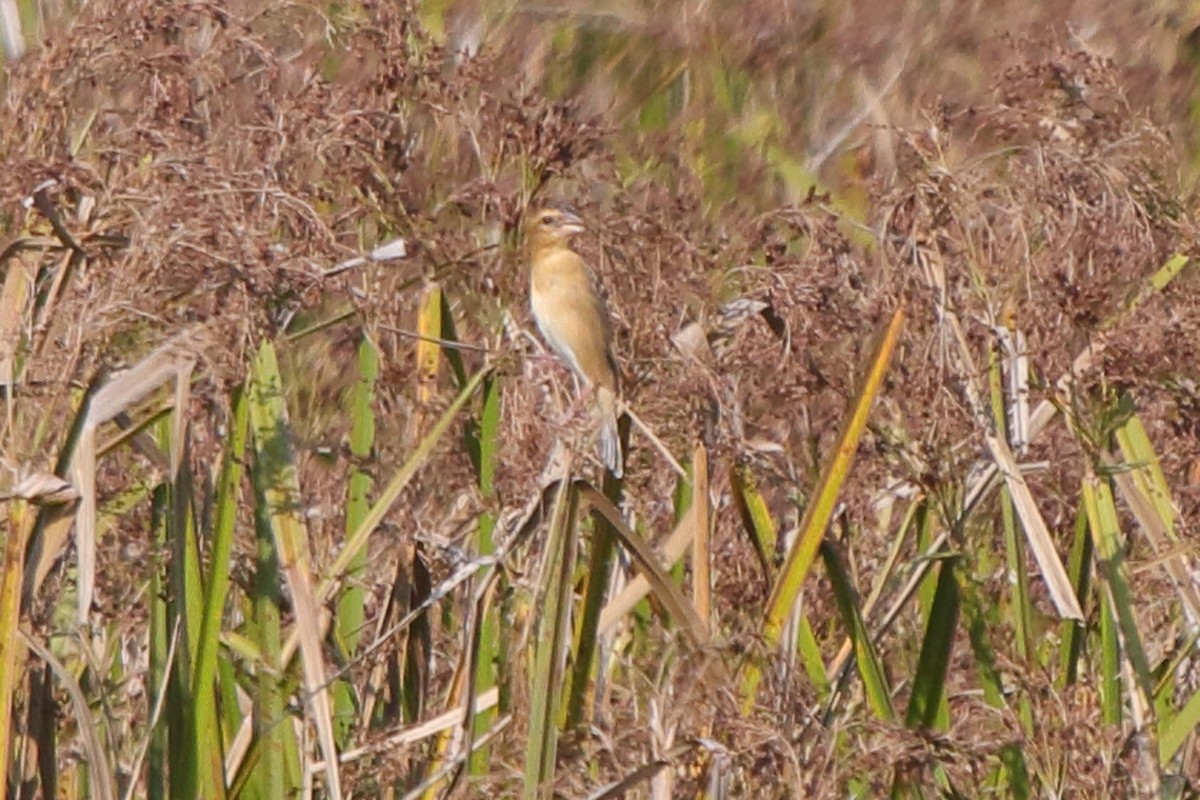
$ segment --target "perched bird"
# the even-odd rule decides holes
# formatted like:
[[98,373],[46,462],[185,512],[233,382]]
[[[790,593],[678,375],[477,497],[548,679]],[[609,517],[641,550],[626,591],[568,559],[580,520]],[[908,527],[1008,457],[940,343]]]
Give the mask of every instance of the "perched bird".
[[612,344],[612,327],[607,308],[584,261],[570,246],[570,237],[583,231],[584,227],[579,217],[565,209],[543,208],[531,217],[526,228],[526,241],[530,267],[530,303],[535,320],[543,337],[555,352],[594,393],[599,416],[599,444],[601,460],[614,477],[622,477],[623,463],[617,426],[618,370]]

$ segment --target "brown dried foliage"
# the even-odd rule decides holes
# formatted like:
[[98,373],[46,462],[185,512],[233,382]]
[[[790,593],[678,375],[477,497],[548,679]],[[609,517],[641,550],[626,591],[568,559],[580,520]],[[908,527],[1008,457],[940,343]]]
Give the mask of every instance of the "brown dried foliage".
[[[846,495],[849,530],[869,530],[872,496],[891,477],[904,477],[935,493],[961,483],[980,453],[980,418],[966,400],[968,382],[983,383],[992,326],[1011,321],[1027,334],[1030,359],[1045,385],[1053,381],[1155,268],[1194,239],[1192,221],[1176,196],[1172,143],[1121,90],[1137,78],[1090,51],[1031,41],[986,43],[1007,64],[990,89],[973,94],[952,76],[939,103],[913,88],[904,96],[929,101],[885,133],[896,161],[866,152],[867,229],[841,215],[821,194],[790,204],[780,191],[713,208],[678,147],[680,131],[622,139],[620,114],[595,84],[576,101],[552,102],[530,84],[553,69],[518,44],[539,31],[528,19],[513,29],[511,51],[463,58],[428,39],[405,4],[365,4],[359,18],[324,19],[317,8],[128,2],[95,5],[8,76],[6,107],[20,125],[0,125],[0,222],[9,237],[44,225],[18,204],[44,178],[56,179],[53,199],[90,256],[36,340],[29,374],[64,414],[68,382],[86,380],[105,362],[132,359],[185,324],[206,321],[221,344],[209,351],[193,412],[197,471],[210,469],[228,388],[243,377],[246,348],[298,316],[309,320],[350,301],[384,352],[378,461],[380,475],[406,456],[405,421],[414,411],[411,339],[419,288],[431,277],[447,288],[460,337],[506,359],[500,509],[518,510],[538,485],[562,413],[550,390],[568,383],[521,357],[527,345],[504,332],[505,313],[526,325],[524,268],[515,233],[530,197],[567,198],[594,229],[580,247],[599,272],[615,317],[629,401],[677,455],[703,437],[719,472],[736,460],[751,461],[779,520],[795,519],[839,430],[876,330],[900,302],[912,317]],[[1000,743],[1020,738],[1018,722],[952,698],[953,730],[939,740],[855,718],[850,736],[875,755],[849,765],[832,760],[831,733],[811,721],[814,699],[803,679],[769,680],[761,716],[740,720],[730,697],[689,697],[687,665],[656,674],[658,654],[628,653],[602,714],[609,741],[588,744],[611,777],[629,773],[647,758],[646,692],[665,699],[681,739],[711,730],[733,754],[738,796],[762,796],[775,781],[793,781],[812,796],[840,796],[851,775],[876,774],[883,792],[894,763],[946,766],[959,786],[974,786]],[[1135,395],[1186,521],[1200,512],[1196,356],[1200,314],[1192,273],[1112,329],[1102,363],[1081,388],[1096,407],[1080,409],[1087,425],[1119,389]],[[482,506],[465,452],[451,447],[410,489],[367,578],[377,600],[385,596],[397,540],[421,540],[434,560],[435,579],[449,572]],[[301,447],[340,443],[347,432],[335,402],[351,381],[358,326],[294,348],[296,430]],[[722,50],[766,81],[794,45],[754,30],[820,31],[830,20],[779,17],[759,3],[753,13],[697,31],[666,24],[641,31],[668,51]],[[751,648],[767,587],[730,507],[718,509],[714,557],[719,630],[731,646]],[[1050,462],[1034,492],[1065,551],[1085,454],[1063,433],[1037,441],[1029,458]],[[628,513],[654,532],[668,528],[675,478],[636,436],[628,468]],[[346,459],[330,462],[305,454],[301,473],[318,553],[332,551],[339,535]],[[1085,750],[1121,740],[1087,716],[1094,703],[1043,689],[1034,712]],[[397,234],[411,242],[410,259],[324,279],[322,269]],[[1170,588],[1146,570],[1137,577],[1151,638],[1168,643]],[[830,653],[843,635],[821,576],[814,574],[807,610]],[[868,586],[889,543],[866,538],[849,541],[862,588]],[[909,617],[881,643],[886,659],[911,662],[919,634]],[[672,337],[692,321],[702,326],[713,355],[698,360],[677,350]],[[978,371],[962,363],[940,316],[945,308],[962,320]],[[105,541],[107,564],[121,564],[145,532],[129,529]],[[1097,769],[1078,777],[1083,792],[1117,791],[1126,779]],[[579,791],[591,780],[582,757],[563,764],[564,790]],[[500,745],[498,760],[519,762],[524,724],[519,719]],[[117,579],[102,586],[102,609],[124,606],[130,587]],[[95,200],[95,212],[83,223],[67,213],[84,196]],[[983,575],[979,591],[1000,593],[1001,575]],[[951,665],[952,679],[969,686],[969,663]],[[120,469],[103,476],[108,493],[121,488]],[[763,175],[764,164],[748,161],[743,178]],[[620,164],[654,163],[631,178]],[[854,28],[837,24],[834,42]]]

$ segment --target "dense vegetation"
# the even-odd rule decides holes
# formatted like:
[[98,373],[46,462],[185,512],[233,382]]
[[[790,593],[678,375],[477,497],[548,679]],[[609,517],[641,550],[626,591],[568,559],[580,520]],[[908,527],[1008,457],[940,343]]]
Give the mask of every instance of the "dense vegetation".
[[[480,0],[337,4],[93,2],[82,8],[16,0],[29,51],[0,74],[0,481],[4,554],[0,599],[0,779],[11,797],[503,797],[1190,797],[1200,792],[1200,605],[1192,527],[1200,517],[1200,304],[1193,258],[1197,26],[1186,3],[729,3],[622,0],[541,5]],[[579,243],[609,297],[630,414],[625,480],[603,480],[569,375],[547,359],[530,323],[520,229],[529,207],[568,202],[590,225]]]

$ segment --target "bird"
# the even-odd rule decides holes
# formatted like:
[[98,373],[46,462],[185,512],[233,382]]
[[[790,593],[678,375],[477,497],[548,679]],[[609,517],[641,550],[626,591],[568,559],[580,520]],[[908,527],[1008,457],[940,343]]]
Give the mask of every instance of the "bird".
[[537,326],[543,338],[555,353],[594,394],[599,420],[599,450],[602,463],[615,478],[623,476],[623,460],[617,426],[617,400],[619,389],[619,372],[613,345],[612,322],[605,302],[598,290],[593,275],[582,257],[571,248],[571,238],[586,229],[580,217],[566,208],[546,207],[536,211],[527,224],[526,241],[530,275],[530,306]]

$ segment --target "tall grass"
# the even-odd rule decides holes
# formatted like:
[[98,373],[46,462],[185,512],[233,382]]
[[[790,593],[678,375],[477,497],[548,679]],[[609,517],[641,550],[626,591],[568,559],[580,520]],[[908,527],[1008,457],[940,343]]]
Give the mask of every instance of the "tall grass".
[[[0,121],[1,187],[23,187],[41,158],[61,176],[1,214],[0,368],[4,555],[0,599],[0,780],[11,797],[762,797],[1190,796],[1198,787],[1197,594],[1188,535],[1194,485],[1179,446],[1196,395],[1193,365],[1180,359],[1148,377],[1121,372],[1137,348],[1195,332],[1189,217],[1141,143],[1160,140],[1070,99],[1062,59],[1005,73],[1029,93],[986,108],[1005,124],[965,137],[960,116],[920,127],[889,98],[904,68],[846,79],[848,12],[822,3],[802,13],[753,2],[738,12],[692,5],[676,26],[663,2],[568,10],[426,2],[398,10],[350,6],[168,13],[152,4],[86,10],[63,44],[5,72],[8,103],[51,110],[34,123]],[[572,410],[568,381],[530,354],[518,229],[525,204],[572,196],[604,221],[579,246],[607,282],[629,389],[624,482],[594,469],[587,411]],[[952,37],[930,10],[899,3],[939,41]],[[1070,226],[1099,213],[1118,249]],[[144,60],[116,32],[145,28]],[[1129,269],[1119,280],[1095,274],[1106,257]],[[930,70],[929,86],[961,88],[958,76]],[[780,40],[773,25],[808,36],[804,49]],[[1113,73],[1095,65],[1088,104]],[[1071,330],[1048,345],[1050,320]]]

